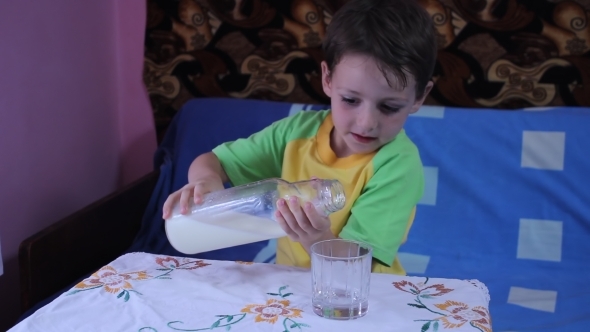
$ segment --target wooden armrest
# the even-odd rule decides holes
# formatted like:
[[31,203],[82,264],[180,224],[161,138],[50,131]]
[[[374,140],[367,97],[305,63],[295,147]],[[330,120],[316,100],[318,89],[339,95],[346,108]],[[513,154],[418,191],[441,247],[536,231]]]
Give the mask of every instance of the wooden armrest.
[[21,242],[19,249],[19,260],[21,299],[21,309],[23,313],[40,301],[69,285],[85,275],[95,271],[116,258],[131,245],[141,225],[142,218],[158,178],[159,172],[155,171],[99,200],[65,218],[60,220]]

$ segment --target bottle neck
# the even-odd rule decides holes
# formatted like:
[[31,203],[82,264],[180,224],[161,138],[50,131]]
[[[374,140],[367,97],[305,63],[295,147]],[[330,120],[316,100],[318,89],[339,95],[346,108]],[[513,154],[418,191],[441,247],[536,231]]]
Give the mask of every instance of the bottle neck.
[[332,213],[341,210],[345,204],[345,193],[342,184],[337,180],[313,179],[315,180],[309,180],[296,182],[289,184],[288,188],[283,187],[280,196],[287,199],[290,196],[296,196],[304,201],[308,201],[312,203],[320,214],[327,216]]
[[316,180],[320,182],[320,184],[318,188],[319,204],[323,209],[326,215],[340,210],[344,207],[346,199],[345,197],[344,188],[341,183],[337,180]]

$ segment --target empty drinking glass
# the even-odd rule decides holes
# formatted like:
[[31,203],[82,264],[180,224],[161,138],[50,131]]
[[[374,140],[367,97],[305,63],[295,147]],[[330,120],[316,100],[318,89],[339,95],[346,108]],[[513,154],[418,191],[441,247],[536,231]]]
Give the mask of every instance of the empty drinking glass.
[[364,316],[368,310],[368,302],[371,272],[372,248],[365,243],[342,239],[334,239],[315,243],[311,247],[312,293],[312,303],[314,312],[318,315],[326,318],[344,320],[354,319]]

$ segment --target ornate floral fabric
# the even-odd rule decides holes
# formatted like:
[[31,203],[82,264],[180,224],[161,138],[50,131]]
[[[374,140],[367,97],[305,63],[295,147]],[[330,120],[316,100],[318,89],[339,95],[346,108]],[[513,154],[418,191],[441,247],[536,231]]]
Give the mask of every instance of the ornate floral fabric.
[[[346,0],[147,0],[148,10],[145,45],[144,79],[154,111],[158,132],[165,129],[171,118],[189,98],[215,96],[277,100],[301,103],[328,103],[320,84],[321,43],[332,15]],[[438,36],[439,54],[434,76],[435,86],[426,104],[439,105],[507,109],[524,107],[565,105],[590,106],[590,0],[417,0],[428,10],[435,24]]]
[[369,308],[365,316],[354,320],[340,321],[323,318],[314,313],[312,301],[311,272],[307,269],[271,264],[208,260],[141,253],[130,253],[120,257],[99,270],[12,328],[9,332],[40,331],[124,331],[147,332],[180,331],[282,331],[286,332],[327,331],[355,332],[360,331],[382,331],[385,325],[388,331],[434,332],[439,331],[492,332],[492,319],[488,307],[490,298],[486,286],[477,280],[464,280],[402,276],[387,274],[371,274]]

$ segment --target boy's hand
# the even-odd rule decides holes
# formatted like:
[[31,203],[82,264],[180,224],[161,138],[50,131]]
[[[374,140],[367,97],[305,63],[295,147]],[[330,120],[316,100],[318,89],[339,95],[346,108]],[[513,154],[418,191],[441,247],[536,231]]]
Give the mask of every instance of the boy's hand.
[[200,204],[205,194],[215,191],[222,190],[224,189],[223,183],[220,178],[213,177],[208,177],[202,178],[187,184],[177,191],[169,195],[163,206],[163,219],[168,219],[171,215],[173,208],[177,202],[180,204],[180,213],[185,214],[189,213],[189,199],[192,197],[195,204]]
[[335,238],[330,229],[331,223],[328,217],[324,216],[317,212],[316,208],[309,202],[304,202],[304,204],[300,204],[298,197],[293,196],[288,198],[288,200],[282,199],[277,200],[277,210],[275,215],[278,223],[286,233],[292,241],[300,242],[308,252],[310,246],[314,243],[322,240]]

